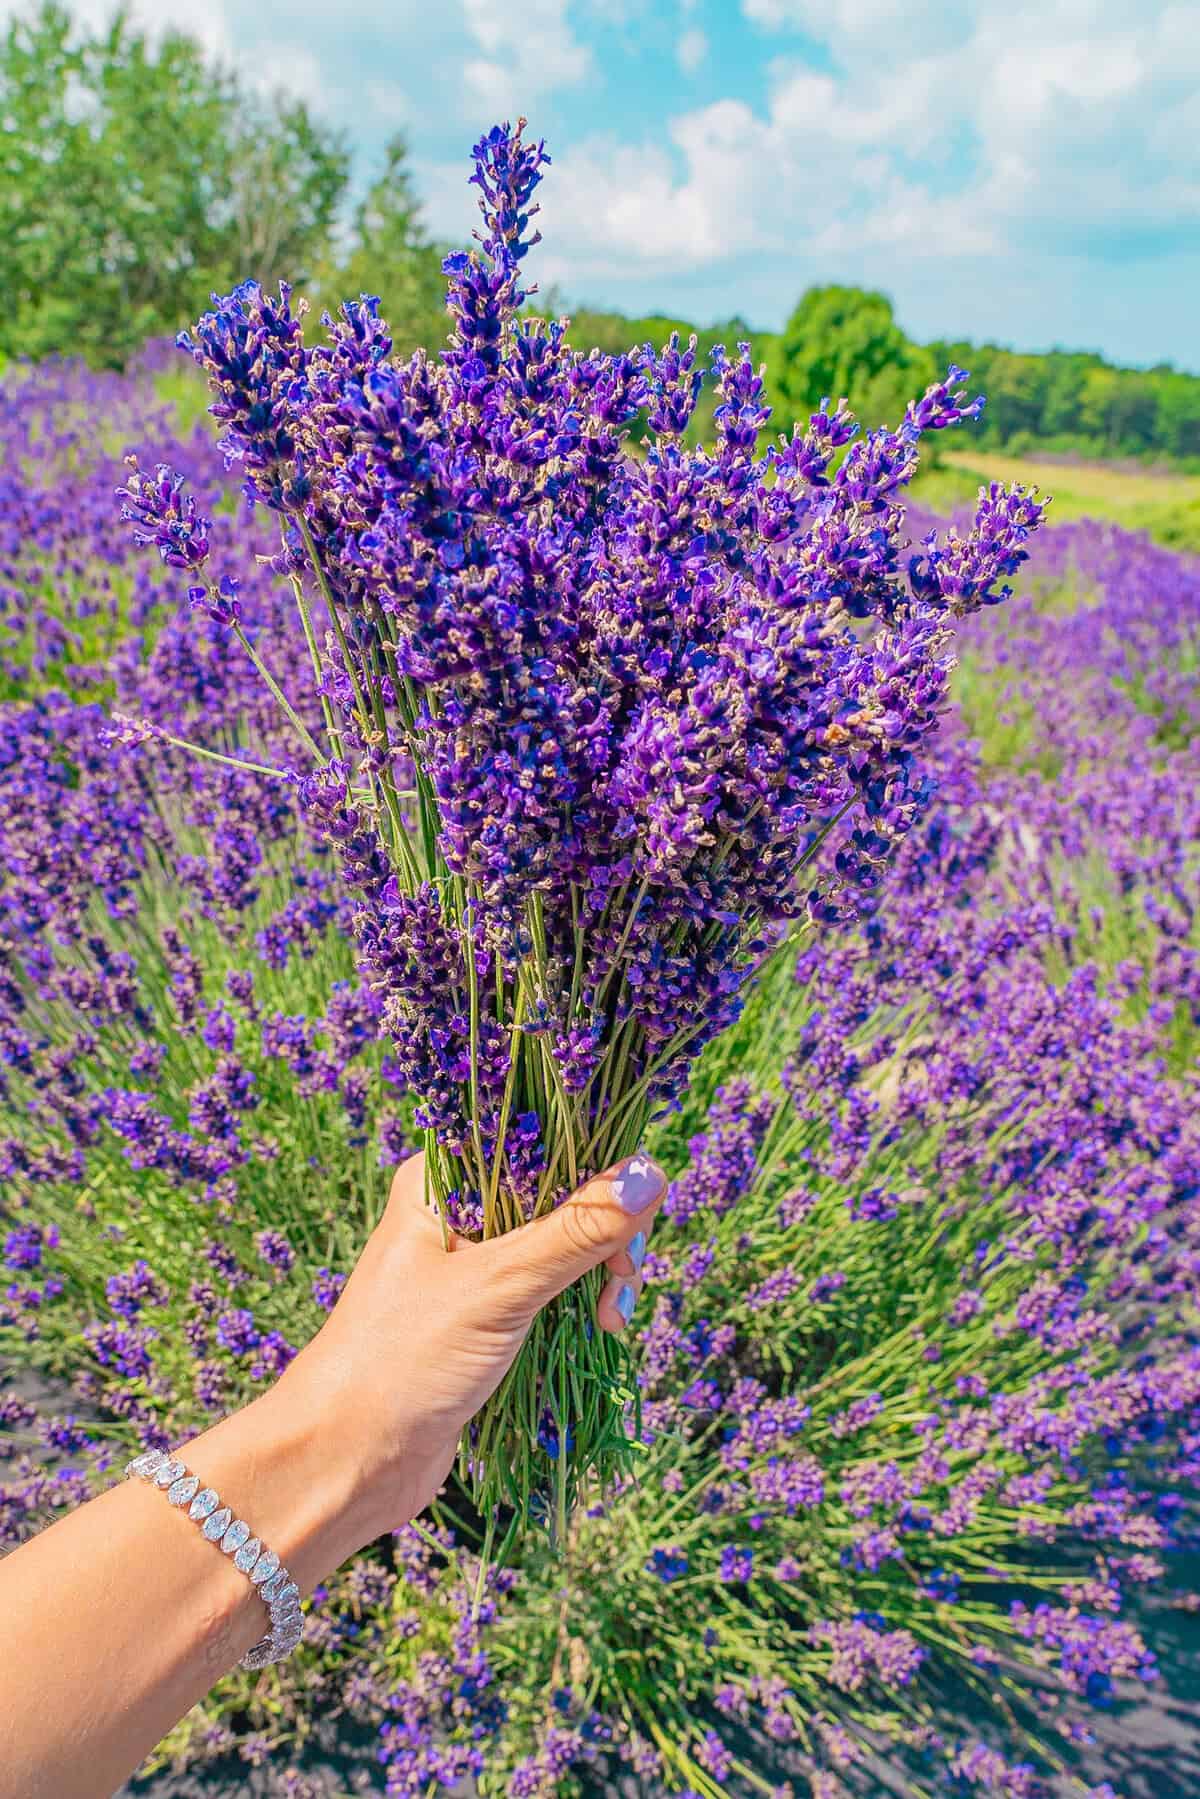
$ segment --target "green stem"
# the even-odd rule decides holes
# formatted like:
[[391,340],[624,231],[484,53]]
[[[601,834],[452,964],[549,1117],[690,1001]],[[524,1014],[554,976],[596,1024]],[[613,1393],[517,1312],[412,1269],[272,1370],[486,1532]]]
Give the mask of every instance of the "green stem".
[[256,670],[267,686],[318,765],[323,765],[325,759],[307,727],[291,705],[279,684],[259,656],[240,624],[235,622],[232,628],[235,636],[246,652]]
[[370,722],[336,602],[322,564],[308,523],[302,514],[297,514],[299,527],[311,565],[319,585],[352,689],[359,718],[359,724],[365,746],[370,734]]
[[194,756],[248,772],[283,780],[289,779],[289,771],[216,752],[175,736],[159,727],[152,727],[155,739]]
[[[292,586],[316,684],[320,686],[322,682],[322,671],[319,651],[300,575],[292,575]],[[328,696],[321,693],[321,703],[327,735],[332,749],[339,760],[345,761],[344,747]]]

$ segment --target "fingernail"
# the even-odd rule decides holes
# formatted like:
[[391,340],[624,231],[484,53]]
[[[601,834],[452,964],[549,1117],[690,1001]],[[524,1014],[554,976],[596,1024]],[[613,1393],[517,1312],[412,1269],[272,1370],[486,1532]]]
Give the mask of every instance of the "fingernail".
[[634,1288],[630,1284],[626,1284],[621,1287],[615,1302],[616,1308],[624,1323],[628,1324],[635,1308],[636,1296]]
[[639,1214],[661,1196],[665,1185],[664,1177],[648,1156],[637,1154],[629,1160],[619,1174],[612,1178],[612,1189],[620,1205],[628,1214]]
[[634,1272],[640,1272],[646,1252],[647,1242],[645,1233],[640,1229],[630,1241],[627,1247],[627,1251],[633,1264]]

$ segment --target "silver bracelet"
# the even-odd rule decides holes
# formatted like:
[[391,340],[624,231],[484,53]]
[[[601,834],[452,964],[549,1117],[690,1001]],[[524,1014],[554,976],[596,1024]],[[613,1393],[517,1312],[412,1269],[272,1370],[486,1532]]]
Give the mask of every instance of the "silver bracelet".
[[199,1478],[188,1470],[183,1461],[161,1451],[147,1451],[127,1463],[124,1474],[140,1478],[166,1491],[167,1502],[176,1507],[187,1507],[187,1515],[200,1526],[204,1537],[220,1547],[258,1590],[269,1610],[271,1629],[241,1659],[242,1667],[256,1671],[289,1655],[304,1635],[299,1588],[275,1552],[266,1548],[243,1520],[235,1520],[229,1507],[223,1506],[214,1488],[201,1486]]

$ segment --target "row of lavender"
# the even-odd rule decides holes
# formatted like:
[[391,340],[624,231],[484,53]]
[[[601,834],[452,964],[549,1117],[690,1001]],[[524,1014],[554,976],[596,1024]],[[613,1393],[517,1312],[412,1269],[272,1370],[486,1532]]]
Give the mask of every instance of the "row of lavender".
[[[948,728],[931,758],[941,791],[872,915],[818,944],[766,988],[701,1068],[700,1100],[658,1146],[678,1177],[656,1243],[637,1354],[645,1401],[640,1479],[573,1526],[565,1564],[530,1541],[472,1622],[472,1531],[443,1514],[430,1538],[403,1530],[330,1583],[296,1667],[226,1684],[163,1750],[189,1760],[229,1752],[286,1760],[314,1714],[338,1710],[377,1729],[388,1791],[423,1796],[472,1776],[482,1793],[568,1793],[618,1763],[643,1793],[879,1792],[904,1753],[911,1790],[1034,1794],[1088,1733],[1088,1710],[1156,1670],[1132,1613],[1171,1582],[1171,1552],[1189,1537],[1200,1380],[1194,1306],[1200,1164],[1194,1066],[1200,991],[1196,917],[1198,577],[1181,561],[1095,528],[1056,532],[1041,553],[1033,597],[970,641],[962,690],[970,730]],[[6,701],[0,714],[2,1193],[0,1336],[10,1371],[38,1363],[62,1383],[58,1410],[39,1414],[14,1385],[0,1404],[21,1460],[0,1494],[0,1524],[13,1541],[109,1478],[133,1438],[179,1439],[274,1376],[328,1307],[412,1132],[411,1108],[354,969],[337,885],[286,784],[172,749],[177,734],[225,754],[252,739],[269,767],[286,760],[277,711],[216,620],[178,615],[176,586],[130,555],[109,499],[128,447],[153,460],[169,432],[145,374],[122,382],[61,367],[4,387],[0,597]],[[213,516],[214,555],[245,569],[259,528],[235,506],[207,436],[170,446]],[[266,569],[240,602],[280,634],[292,630],[285,592]],[[112,735],[114,709],[157,727],[153,755]]]

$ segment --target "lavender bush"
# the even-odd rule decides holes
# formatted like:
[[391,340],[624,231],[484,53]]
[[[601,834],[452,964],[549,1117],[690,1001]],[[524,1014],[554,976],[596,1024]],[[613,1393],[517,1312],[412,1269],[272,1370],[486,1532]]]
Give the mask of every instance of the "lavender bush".
[[[535,1531],[484,1573],[484,1605],[473,1615],[484,1521],[455,1482],[430,1516],[371,1547],[319,1590],[303,1650],[256,1682],[237,1672],[173,1732],[153,1761],[214,1770],[232,1790],[267,1762],[293,1797],[312,1791],[298,1766],[321,1719],[377,1741],[371,1789],[407,1796],[592,1794],[606,1776],[640,1799],[996,1794],[1138,1799],[1149,1787],[1089,1749],[1098,1720],[1175,1670],[1156,1660],[1157,1617],[1196,1538],[1197,1356],[1200,739],[1193,668],[1200,636],[1200,568],[1117,532],[1075,526],[1041,535],[1025,594],[968,623],[954,708],[905,776],[930,791],[877,887],[851,874],[833,918],[755,973],[739,1018],[709,1044],[649,1142],[674,1177],[631,1350],[642,1403],[632,1473],[574,1512],[557,1546]],[[129,452],[186,473],[218,578],[237,569],[242,629],[315,742],[326,727],[302,629],[262,515],[239,505],[207,436],[175,438],[146,374],[124,381],[63,366],[14,373],[0,389],[0,590],[8,696],[0,705],[0,1329],[3,1541],[13,1542],[110,1480],[135,1440],[178,1441],[265,1383],[332,1304],[396,1160],[422,1137],[377,994],[357,969],[342,864],[296,782],[254,771],[295,766],[298,733],[219,618],[185,603],[192,573],[142,558],[107,499]],[[834,830],[804,876],[819,897],[845,880]],[[559,1443],[543,1426],[534,1467],[553,1480]],[[26,1391],[31,1367],[52,1383],[45,1404]]]
[[[440,358],[396,359],[375,300],[349,302],[311,349],[286,286],[275,300],[247,281],[180,339],[208,378],[227,460],[244,472],[247,497],[280,517],[283,543],[271,566],[291,577],[312,664],[308,708],[293,706],[269,668],[281,658],[228,571],[214,574],[205,521],[165,466],[122,489],[137,537],[194,577],[193,602],[235,635],[283,706],[296,734],[290,757],[304,816],[330,848],[351,907],[360,973],[379,1006],[426,1142],[430,1195],[448,1229],[492,1237],[552,1208],[585,1178],[637,1150],[650,1118],[676,1102],[696,1055],[738,1016],[747,983],[782,936],[845,910],[873,886],[924,797],[914,757],[943,705],[953,622],[1002,596],[1043,508],[1025,489],[990,491],[970,528],[906,552],[898,494],[916,469],[920,437],[974,416],[956,369],[910,406],[899,429],[852,443],[857,428],[841,404],[759,454],[768,414],[748,347],[712,353],[716,440],[711,452],[682,444],[703,379],[692,344],[614,357],[571,349],[566,324],[523,316],[522,273],[545,151],[505,125],[474,149],[483,225],[479,252],[446,260],[451,342]],[[630,1466],[625,1412],[637,1393],[621,1341],[592,1328],[597,1276],[551,1306],[463,1443],[462,1468],[490,1524],[504,1501],[520,1529],[554,1444],[556,1529],[580,1494]],[[805,873],[832,832],[838,848],[821,881]],[[629,429],[641,420],[643,455],[631,454]]]

